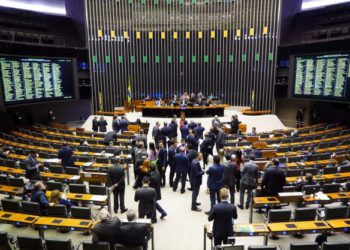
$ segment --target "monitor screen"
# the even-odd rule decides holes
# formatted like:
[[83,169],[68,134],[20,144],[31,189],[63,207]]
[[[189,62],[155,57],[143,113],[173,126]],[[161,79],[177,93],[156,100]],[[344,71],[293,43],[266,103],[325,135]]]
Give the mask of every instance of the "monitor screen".
[[295,57],[295,65],[293,91],[293,96],[296,97],[311,98],[326,99],[344,101],[349,100],[350,68],[350,53],[343,53],[341,54],[309,55]]
[[0,56],[0,81],[3,95],[2,97],[5,106],[17,105],[21,104],[52,101],[75,99],[75,69],[73,59],[69,58],[36,58],[28,57],[6,56]]

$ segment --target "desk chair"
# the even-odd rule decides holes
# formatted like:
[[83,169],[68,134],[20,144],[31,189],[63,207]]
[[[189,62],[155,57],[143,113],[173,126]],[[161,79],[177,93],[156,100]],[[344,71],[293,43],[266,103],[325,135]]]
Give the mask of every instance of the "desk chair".
[[267,138],[268,138],[271,136],[267,133],[262,133],[264,134],[260,134],[260,139]]
[[325,183],[322,187],[322,192],[325,193],[336,193],[340,191],[340,184],[328,183],[326,185]]
[[322,188],[318,185],[304,185],[302,189],[302,192],[307,195],[314,194],[320,191],[321,189]]
[[81,168],[75,167],[65,167],[65,173],[68,174],[75,175],[79,175],[80,169]]
[[316,208],[296,208],[295,211],[294,217],[294,221],[313,221],[315,220],[317,211]]
[[283,188],[282,192],[295,192],[295,186],[283,186]]
[[350,166],[349,166],[343,165],[345,166],[340,166],[339,169],[340,174],[341,173],[350,172]]
[[291,217],[291,210],[287,209],[270,209],[268,213],[267,223],[282,222],[286,222],[290,221]]
[[5,159],[5,166],[12,168],[16,168],[17,167],[16,162],[15,160],[7,159]]
[[26,250],[30,249],[31,250],[43,250],[44,248],[42,240],[40,237],[21,236],[18,236],[17,239],[17,243],[19,250]]
[[0,249],[3,250],[12,250],[12,249],[9,242],[13,239],[12,238],[10,235],[10,240],[8,235],[7,232],[0,232]]
[[8,179],[6,175],[0,175],[0,185],[8,185]]
[[45,238],[45,242],[46,248],[48,250],[72,250],[73,248],[71,239],[59,239],[47,238],[46,240]]
[[[299,156],[295,156],[293,157],[288,157],[288,163],[297,162],[301,161],[301,157]],[[293,151],[296,151],[294,150],[293,149],[292,147],[292,150]],[[296,150],[297,151],[298,151],[300,150]],[[303,149],[299,149],[301,150]]]
[[20,161],[19,166],[20,169],[24,169],[25,171],[26,167],[26,163],[25,162],[21,162]]
[[101,153],[102,149],[102,148],[93,147],[89,147],[88,150],[90,152],[97,153]]
[[47,207],[48,215],[48,216],[55,217],[61,217],[66,218],[67,216],[67,210],[65,205],[54,205],[56,206],[51,206]]
[[84,219],[91,220],[92,216],[91,208],[89,207],[84,207],[72,206],[71,209],[71,218],[82,219]]
[[96,163],[109,164],[109,158],[105,157],[101,158],[97,158],[95,159]]
[[77,156],[77,161],[82,162],[90,162],[91,160],[91,158],[86,156],[79,156],[78,158]]
[[48,159],[49,157],[49,153],[43,152],[39,152],[38,155],[39,153],[39,158]]
[[18,201],[11,199],[2,199],[1,202],[1,204],[3,211],[14,212],[19,212],[21,208],[20,205],[19,201]]
[[[292,152],[299,151],[300,151],[304,150],[304,146],[302,145],[298,146],[293,146],[291,149]],[[301,160],[298,160],[294,161],[288,161],[290,162],[294,162],[299,161]]]
[[274,246],[270,245],[268,246],[250,246],[249,245],[248,250],[277,250],[277,246]]
[[324,220],[329,220],[338,219],[347,218],[348,214],[348,207],[346,206],[342,206],[332,207],[326,206],[325,209],[325,216]]
[[63,173],[63,167],[61,166],[49,166],[49,171],[53,173],[59,173],[59,174]]
[[88,146],[77,146],[77,150],[81,152],[88,152]]
[[286,173],[286,177],[297,177],[301,176],[303,171],[300,169],[287,169]]
[[86,186],[83,184],[69,184],[69,191],[72,193],[76,193],[85,194],[87,193]]
[[292,140],[293,144],[295,142],[301,142],[305,139],[301,137],[295,137],[297,138],[293,138]]
[[83,250],[111,250],[110,248],[110,244],[107,242],[100,242],[96,244],[94,244],[90,241],[84,241],[82,242]]
[[9,178],[8,181],[10,186],[20,187],[24,187],[24,180],[21,178]]
[[291,243],[290,246],[290,250],[319,250],[319,247],[317,243],[313,242],[311,243]]
[[317,154],[313,155],[311,155],[306,157],[307,161],[315,161],[319,160],[319,155]]
[[39,203],[35,202],[25,201],[23,201],[21,202],[22,212],[26,214],[36,215],[40,215],[40,207]]
[[114,244],[114,250],[142,250],[143,248],[142,246],[136,247],[128,247],[120,244],[116,244],[115,246]]
[[329,147],[329,143],[327,142],[322,142],[318,144],[318,148],[320,149],[327,148]]
[[89,187],[89,192],[90,194],[99,195],[106,195],[107,193],[107,188],[105,186],[91,185]]
[[48,191],[52,191],[57,189],[61,192],[63,192],[63,183],[59,182],[50,181],[46,182],[47,189]]
[[342,145],[350,145],[350,139],[346,139],[348,140],[344,140],[339,144]]
[[[41,142],[36,141],[32,141],[32,144],[35,146],[41,146]],[[26,141],[22,141],[24,140],[22,139],[21,138],[22,142],[20,141],[22,143],[26,143]]]
[[323,169],[323,174],[333,174],[337,173],[338,169],[337,167],[326,167],[324,168]]
[[350,182],[347,182],[345,185],[345,190],[346,192],[350,192]]
[[350,248],[350,242],[324,242],[321,249],[324,250],[349,250]]
[[307,168],[303,170],[303,175],[307,175],[305,174],[310,173],[315,176],[316,175],[318,174],[318,169],[316,168]]

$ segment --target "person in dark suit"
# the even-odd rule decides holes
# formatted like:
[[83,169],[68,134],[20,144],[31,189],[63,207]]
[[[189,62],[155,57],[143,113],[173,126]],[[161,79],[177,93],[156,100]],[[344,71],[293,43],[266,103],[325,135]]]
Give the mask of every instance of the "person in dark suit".
[[246,204],[245,208],[248,209],[252,198],[252,194],[253,190],[257,188],[259,175],[259,171],[258,167],[255,163],[254,160],[255,160],[254,156],[250,156],[249,162],[244,163],[243,168],[241,171],[240,190],[240,204],[237,206],[241,209],[243,209],[245,192],[247,191],[247,197]]
[[189,164],[188,165],[189,169],[188,170],[188,177],[190,181],[190,188],[187,189],[191,191],[192,191],[192,182],[191,173],[192,175],[191,166],[192,160],[196,158],[197,156],[197,152],[198,152],[197,148],[199,147],[195,148],[193,147],[191,143],[189,146],[188,144],[188,149],[187,156]]
[[231,204],[235,204],[235,187],[236,179],[235,175],[236,169],[236,164],[234,158],[234,156],[229,154],[227,154],[225,155],[226,161],[227,162],[223,163],[224,167],[223,180],[224,187],[225,187],[229,190],[230,194],[230,200]]
[[173,187],[173,191],[176,192],[178,185],[179,180],[181,179],[181,194],[185,193],[186,183],[186,178],[189,168],[189,164],[187,156],[185,154],[185,148],[183,147],[180,148],[180,153],[177,153],[174,158],[174,161],[176,176]]
[[170,138],[172,130],[165,121],[164,123],[164,125],[160,130],[161,136],[163,143],[163,145],[167,145],[167,139]]
[[94,132],[98,132],[98,119],[99,118],[95,117],[94,118],[92,121],[92,129]]
[[200,146],[200,151],[203,155],[203,163],[204,169],[208,162],[208,157],[209,155],[213,155],[213,152],[214,142],[211,137],[210,137],[208,133],[205,133],[204,135],[204,139]]
[[104,118],[104,117],[101,116],[99,122],[98,120],[98,124],[99,132],[105,132],[107,131],[107,127],[108,123],[107,122]]
[[30,180],[40,180],[40,167],[42,167],[42,163],[41,165],[37,160],[37,154],[35,151],[31,150],[29,154],[26,158],[24,162],[25,164],[25,168],[26,172],[25,177]]
[[189,135],[189,129],[187,123],[188,125],[187,121],[184,121],[184,125],[180,128],[181,136],[181,138],[186,140],[188,135]]
[[188,146],[190,146],[191,145],[193,149],[196,149],[197,151],[198,147],[198,142],[197,138],[194,134],[192,130],[190,130],[186,141]]
[[125,206],[124,198],[125,194],[125,172],[123,167],[118,164],[113,165],[113,166],[108,168],[107,181],[107,186],[110,187],[111,191],[113,192],[114,200],[114,212],[118,214],[119,204],[119,200],[120,202],[121,214],[127,211],[128,210]]
[[152,223],[157,223],[155,206],[156,200],[156,192],[154,188],[149,187],[150,181],[149,177],[145,176],[142,181],[143,185],[142,187],[136,190],[134,199],[137,203],[139,200],[138,212],[139,214],[139,218],[144,218],[145,216],[150,219],[151,219]]
[[277,196],[279,192],[283,191],[283,187],[286,183],[286,177],[284,171],[279,168],[279,161],[275,158],[272,162],[272,166],[269,167],[265,170],[261,184],[261,188],[265,193],[268,196]]
[[196,127],[193,129],[194,133],[197,138],[197,140],[202,139],[203,139],[203,133],[205,129],[204,130],[204,126],[203,128],[200,122],[199,122],[197,127]]
[[[220,158],[217,154],[213,157],[214,163],[211,167],[210,166],[206,173],[209,175],[208,180],[208,186],[210,194],[211,210],[212,210],[216,202],[216,198],[219,204],[220,200],[221,202],[219,192],[220,190],[223,186],[223,180],[224,166],[220,164]],[[209,214],[209,211],[205,213]]]
[[175,142],[173,142],[170,147],[169,149],[168,156],[168,163],[170,167],[169,182],[170,187],[174,186],[173,185],[174,178],[175,172],[175,163],[174,159],[176,154],[177,143]]
[[301,192],[304,186],[307,185],[316,185],[316,181],[313,180],[313,175],[310,173],[306,173],[305,178],[305,179],[304,181],[301,177],[298,181],[295,186],[295,190]]
[[129,123],[125,116],[122,116],[121,120],[120,121],[120,132],[123,133],[123,132],[128,130],[128,125]]
[[157,211],[161,214],[161,216],[160,218],[162,219],[167,216],[167,214],[157,201],[160,201],[161,199],[161,178],[160,173],[156,170],[156,166],[153,166],[153,164],[150,168],[150,183],[149,185],[150,187],[155,189],[156,193],[156,198],[155,207]]
[[204,171],[202,169],[200,165],[200,161],[203,159],[202,154],[197,152],[196,155],[196,156],[191,162],[191,173],[192,193],[192,197],[191,210],[194,211],[200,211],[202,210],[196,206],[198,206],[201,204],[197,202],[197,198],[199,193],[200,187],[202,183],[202,176],[204,175]]
[[161,138],[160,127],[160,123],[157,121],[155,126],[153,127],[152,132],[152,137],[155,142],[156,145],[159,145],[159,142]]
[[214,245],[216,246],[222,243],[227,244],[228,242],[228,237],[233,237],[233,219],[237,219],[237,211],[236,206],[228,202],[229,191],[224,188],[220,190],[221,203],[214,205],[209,215],[208,220],[213,221],[213,229]]
[[142,223],[138,223],[136,220],[136,212],[133,210],[129,210],[127,213],[127,217],[128,223],[123,224],[120,228],[120,243],[128,247],[134,248],[142,246],[143,250],[147,250],[148,241],[149,237],[149,231],[146,224]]
[[159,144],[158,158],[157,161],[157,167],[161,177],[161,187],[164,187],[166,184],[166,177],[167,159],[167,152],[166,148],[161,141]]
[[107,132],[104,136],[104,143],[105,145],[109,145],[111,143],[109,142],[114,142],[117,138],[117,132],[113,131],[111,131]]
[[188,128],[193,131],[197,126],[197,122],[196,124],[192,119],[188,125]]
[[217,134],[215,143],[216,145],[216,150],[218,151],[224,147],[226,143],[226,135],[222,129],[218,129],[218,133]]
[[141,142],[143,142],[145,149],[147,149],[147,136],[142,129],[139,132],[139,134],[135,136],[135,139],[136,143]]
[[98,244],[100,242],[108,242],[110,245],[112,250],[114,248],[114,244],[118,243],[122,239],[121,234],[121,222],[118,217],[113,217],[112,219],[109,213],[106,209],[102,209],[98,214],[98,217],[99,221],[94,227],[92,231],[92,241],[94,244]]
[[304,123],[304,112],[302,108],[303,107],[299,107],[297,111],[296,118],[297,128],[302,127],[303,127]]
[[114,132],[118,133],[120,130],[120,121],[118,117],[119,116],[114,116],[113,119],[112,124],[112,128]]
[[57,119],[56,118],[54,114],[52,109],[50,109],[48,113],[48,122],[53,122]]
[[49,206],[53,206],[56,204],[52,203],[49,203],[48,199],[45,194],[46,190],[45,190],[46,188],[43,182],[39,181],[34,184],[33,191],[31,198],[31,202],[35,202],[39,204],[40,206],[40,214],[43,215],[47,215],[47,209]]
[[177,135],[178,125],[176,119],[176,115],[175,118],[174,116],[169,124],[170,129],[171,128],[170,138],[174,141],[177,137],[178,133]]
[[239,123],[238,118],[237,120],[235,116],[232,116],[231,119],[230,123],[231,131],[232,134],[237,134],[239,127]]
[[64,167],[74,167],[74,161],[72,156],[74,152],[70,147],[69,147],[67,142],[64,142],[62,147],[61,148],[58,153],[58,158],[61,159],[61,165]]

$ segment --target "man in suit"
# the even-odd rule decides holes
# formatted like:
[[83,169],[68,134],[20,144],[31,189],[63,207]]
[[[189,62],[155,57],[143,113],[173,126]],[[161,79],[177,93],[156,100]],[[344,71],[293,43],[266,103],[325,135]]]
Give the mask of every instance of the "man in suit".
[[167,159],[167,152],[166,148],[161,141],[159,144],[158,158],[157,161],[157,167],[161,177],[161,187],[164,187],[166,184],[166,177]]
[[198,141],[196,136],[194,135],[192,130],[190,130],[186,141],[187,141],[187,145],[192,146],[192,148],[198,150]]
[[155,189],[156,193],[156,198],[155,207],[157,211],[161,214],[161,217],[159,218],[163,219],[167,214],[157,201],[160,201],[161,199],[161,177],[159,172],[157,171],[155,166],[153,165],[151,165],[150,170],[150,183],[149,185],[150,187]]
[[25,162],[25,168],[26,172],[25,177],[30,180],[40,180],[40,167],[42,167],[42,163],[41,165],[37,160],[37,154],[35,151],[31,150],[29,154],[26,158],[24,162]]
[[187,156],[185,154],[185,149],[186,148],[182,147],[180,148],[180,152],[175,155],[174,160],[174,161],[176,176],[173,187],[173,191],[176,192],[178,185],[179,180],[181,179],[181,194],[185,193],[186,179],[187,174],[189,169],[189,164]]
[[235,196],[236,172],[236,164],[235,160],[234,155],[227,154],[225,155],[226,161],[227,162],[223,163],[224,167],[223,179],[224,187],[225,187],[229,190],[230,194],[230,200],[231,204],[234,204],[235,202]]
[[214,127],[215,126],[219,126],[220,124],[220,118],[219,120],[218,115],[215,115],[214,119],[212,121],[212,126]]
[[193,131],[197,126],[197,125],[192,119],[188,125],[188,128]]
[[108,123],[107,122],[104,118],[105,117],[101,116],[99,121],[98,122],[99,132],[105,132],[107,131],[107,127]]
[[118,164],[113,165],[113,166],[108,168],[107,181],[107,186],[110,187],[111,191],[113,192],[114,200],[114,212],[118,214],[119,204],[119,200],[120,202],[121,214],[127,211],[128,210],[125,206],[124,200],[125,190],[125,172],[123,167]]
[[221,203],[215,205],[212,209],[209,215],[208,220],[213,221],[213,229],[214,245],[216,246],[222,243],[227,244],[228,242],[228,237],[233,237],[233,219],[237,219],[237,211],[236,207],[228,202],[229,191],[224,188],[220,190]]
[[279,162],[277,159],[273,159],[275,160],[272,160],[272,166],[267,168],[264,173],[263,178],[261,183],[261,187],[267,196],[277,196],[279,192],[281,192],[286,182],[286,177],[284,171],[279,168]]
[[128,130],[128,125],[129,123],[125,116],[122,116],[122,117],[119,123],[120,127],[120,132],[123,133],[123,132]]
[[226,143],[226,135],[222,129],[220,128],[217,133],[216,140],[216,150],[218,151],[224,147]]
[[149,232],[146,224],[136,222],[136,212],[133,210],[129,210],[127,213],[127,217],[128,223],[123,224],[120,228],[120,243],[121,243],[126,246],[132,248],[134,248],[142,246],[143,250],[147,250],[148,241],[149,237]]
[[157,223],[155,206],[156,200],[156,192],[154,188],[149,187],[150,181],[149,177],[145,176],[142,181],[143,185],[142,187],[136,190],[134,199],[137,203],[139,200],[138,212],[139,214],[139,218],[144,218],[145,216],[150,219],[151,219],[152,223]]
[[113,119],[112,124],[112,128],[114,132],[118,133],[120,130],[120,119],[119,121],[118,116],[114,116]]
[[147,135],[145,135],[144,131],[141,129],[139,132],[139,134],[135,136],[136,143],[141,142],[143,142],[145,149],[147,149]]
[[102,208],[98,214],[98,218],[100,222],[99,222],[93,227],[92,234],[92,241],[94,244],[98,244],[100,242],[108,242],[110,245],[112,250],[114,248],[114,244],[118,243],[122,239],[121,234],[121,222],[118,217],[115,217],[111,218],[111,214],[106,210],[108,209]]
[[157,121],[155,126],[153,127],[152,132],[152,137],[154,140],[156,145],[159,145],[159,142],[161,138],[160,127],[160,123]]
[[92,129],[94,132],[98,132],[98,119],[99,118],[95,117],[94,118],[92,121]]
[[61,165],[64,167],[74,167],[74,161],[72,157],[74,151],[69,147],[67,142],[64,142],[62,147],[61,148],[58,153],[58,158],[61,159]]
[[203,139],[203,133],[205,129],[204,130],[204,126],[203,128],[200,122],[199,122],[197,127],[194,128],[193,131],[197,138],[197,140],[202,139]]
[[255,160],[254,156],[250,156],[249,161],[249,162],[244,163],[243,168],[243,170],[241,170],[240,191],[240,205],[237,206],[241,209],[243,209],[245,191],[247,191],[247,197],[246,204],[245,208],[248,209],[252,198],[252,191],[256,188],[258,184],[259,172],[258,167],[255,163],[254,160]]
[[[209,175],[208,180],[208,186],[210,194],[211,209],[210,211],[212,210],[216,202],[216,198],[219,204],[220,200],[221,202],[219,192],[220,190],[223,186],[223,177],[224,169],[223,165],[220,164],[220,158],[217,154],[213,157],[214,163],[207,171],[207,175]],[[206,214],[209,214],[209,212],[206,212]]]
[[164,126],[160,129],[161,137],[164,145],[167,145],[167,139],[170,138],[172,130],[168,125],[166,122],[164,122]]
[[231,129],[231,133],[233,134],[237,134],[239,127],[239,123],[238,119],[235,119],[237,118],[233,115],[231,118],[230,125]]
[[168,163],[170,167],[169,181],[170,187],[174,187],[173,186],[175,171],[175,163],[174,159],[176,154],[177,143],[175,142],[173,142],[170,147],[169,149],[168,156]]
[[104,137],[104,143],[105,145],[109,145],[111,143],[109,142],[114,142],[117,138],[117,132],[113,131],[110,131],[106,133]]
[[31,198],[31,202],[35,202],[39,204],[40,208],[40,214],[43,215],[47,215],[47,210],[49,206],[53,206],[56,204],[52,203],[49,203],[49,202],[45,194],[46,190],[46,187],[42,181],[38,181],[34,184],[33,191]]
[[214,142],[211,137],[210,137],[208,133],[205,133],[204,135],[204,139],[200,146],[200,151],[203,155],[203,161],[204,169],[208,162],[208,157],[209,155],[213,155],[213,152]]
[[10,151],[6,150],[4,146],[5,145],[0,144],[0,158],[3,159],[7,159],[8,157],[8,155]]
[[198,152],[197,148],[194,148],[191,144],[189,145],[188,146],[188,151],[187,156],[189,164],[188,165],[189,169],[188,170],[188,175],[190,182],[190,188],[187,189],[191,191],[192,191],[192,182],[191,173],[192,175],[191,166],[192,160],[196,158],[197,156],[197,152]]
[[180,128],[181,134],[181,138],[186,140],[188,135],[189,135],[189,129],[187,123],[188,125],[187,121],[184,121],[184,125]]
[[197,203],[197,198],[199,193],[200,187],[202,183],[202,176],[204,175],[204,171],[202,169],[200,165],[200,161],[202,160],[202,154],[197,152],[196,151],[196,156],[191,162],[191,173],[192,193],[192,197],[191,210],[200,212],[202,210],[196,206],[199,206],[200,204],[201,203]]
[[175,118],[174,116],[169,124],[170,129],[171,127],[171,131],[170,136],[172,140],[175,140],[176,139],[178,134],[177,133],[178,125],[176,119],[176,115]]

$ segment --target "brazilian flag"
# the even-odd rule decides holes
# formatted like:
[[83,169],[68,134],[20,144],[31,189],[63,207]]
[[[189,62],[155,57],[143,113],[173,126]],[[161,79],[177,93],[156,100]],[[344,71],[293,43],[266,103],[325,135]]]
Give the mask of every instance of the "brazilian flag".
[[131,105],[131,95],[132,97],[131,88],[131,79],[132,81],[131,76],[129,76],[128,83],[127,94],[127,98],[129,106]]
[[103,99],[102,92],[99,92],[98,96],[99,110],[101,113],[103,110]]

